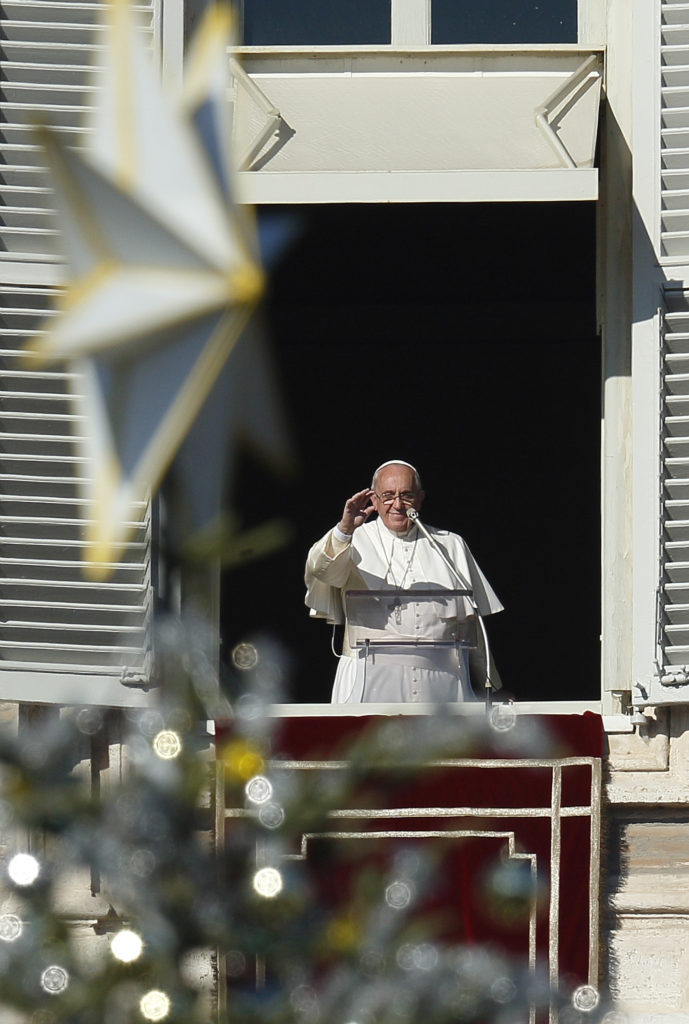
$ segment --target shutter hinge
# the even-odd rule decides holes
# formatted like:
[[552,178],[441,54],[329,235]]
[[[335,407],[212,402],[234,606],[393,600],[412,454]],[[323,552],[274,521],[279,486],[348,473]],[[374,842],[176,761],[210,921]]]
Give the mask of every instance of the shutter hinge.
[[146,651],[144,659],[144,663],[142,667],[133,668],[126,666],[122,667],[120,674],[120,683],[124,686],[132,688],[140,688],[146,690],[153,688],[154,684],[152,680],[152,652]]
[[678,666],[671,671],[665,672],[658,677],[662,686],[681,686],[689,683],[689,666]]

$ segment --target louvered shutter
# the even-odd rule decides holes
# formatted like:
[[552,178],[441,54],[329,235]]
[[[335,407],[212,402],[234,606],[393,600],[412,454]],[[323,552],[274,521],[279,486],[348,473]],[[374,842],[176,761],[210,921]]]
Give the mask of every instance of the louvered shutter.
[[689,258],[689,3],[672,0],[661,0],[661,226],[660,240],[661,255],[666,257]]
[[689,702],[689,292],[668,292],[661,318],[661,424],[662,446],[661,469],[661,517],[662,529],[658,609],[657,652],[656,674],[651,681],[649,697],[652,704]]
[[108,704],[139,704],[151,680],[151,622],[152,610],[150,509],[143,507],[134,512],[143,517],[136,523],[133,542],[112,567],[105,583],[91,581],[83,574],[83,557],[89,510],[80,500],[80,485],[89,467],[74,451],[74,439],[83,428],[67,397],[70,384],[64,371],[28,369],[20,344],[32,332],[40,315],[50,311],[51,288],[24,287],[4,290],[3,305],[2,350],[0,354],[0,697],[11,699]]
[[[72,0],[2,0],[2,96],[0,100],[0,152],[2,159],[2,222],[0,238],[5,255],[15,259],[48,261],[56,259],[55,231],[50,221],[51,191],[31,129],[37,111],[72,144],[77,145],[83,135],[82,114],[91,102],[97,85],[97,74],[89,64],[93,46],[93,28],[105,4],[101,2],[83,3]],[[137,8],[153,42],[155,22],[153,7],[149,3]]]
[[[74,146],[82,139],[81,116],[97,89],[97,73],[91,69],[92,30],[103,3],[29,0],[2,0],[2,82],[0,101],[0,281],[2,285],[0,353],[0,699],[128,706],[145,704],[152,679],[151,635],[153,602],[150,506],[135,509],[134,539],[104,582],[93,582],[83,575],[83,557],[89,510],[80,500],[80,484],[89,468],[75,452],[74,437],[84,428],[67,397],[70,384],[65,371],[30,369],[20,348],[50,311],[60,272],[49,181],[29,127],[38,110]],[[140,7],[153,45],[158,23],[152,5]]]

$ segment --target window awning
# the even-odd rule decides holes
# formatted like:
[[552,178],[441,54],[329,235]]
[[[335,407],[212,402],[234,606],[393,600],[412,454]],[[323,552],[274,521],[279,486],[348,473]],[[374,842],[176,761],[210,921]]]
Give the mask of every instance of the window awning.
[[413,52],[376,48],[241,48],[234,63],[234,134],[240,159],[242,199],[254,203],[441,202],[592,200],[598,196],[598,175],[594,163],[603,66],[603,52],[573,45],[558,47],[431,47]]

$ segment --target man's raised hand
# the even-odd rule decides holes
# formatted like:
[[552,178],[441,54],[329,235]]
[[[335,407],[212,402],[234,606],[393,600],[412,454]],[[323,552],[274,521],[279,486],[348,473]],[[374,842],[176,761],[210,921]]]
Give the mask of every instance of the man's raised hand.
[[351,535],[355,529],[363,524],[374,510],[374,507],[370,500],[374,492],[368,488],[354,494],[346,501],[341,519],[337,528],[343,533]]

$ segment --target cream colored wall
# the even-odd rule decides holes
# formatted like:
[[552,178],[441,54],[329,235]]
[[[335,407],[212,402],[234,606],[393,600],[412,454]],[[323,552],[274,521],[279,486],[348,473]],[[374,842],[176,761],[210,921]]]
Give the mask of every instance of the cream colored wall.
[[603,818],[607,843],[603,881],[603,890],[609,924],[603,935],[611,990],[619,1009],[627,1013],[635,1024],[685,1024],[689,1019],[689,707],[648,711],[648,724],[633,734],[609,736],[609,780],[606,788]]

